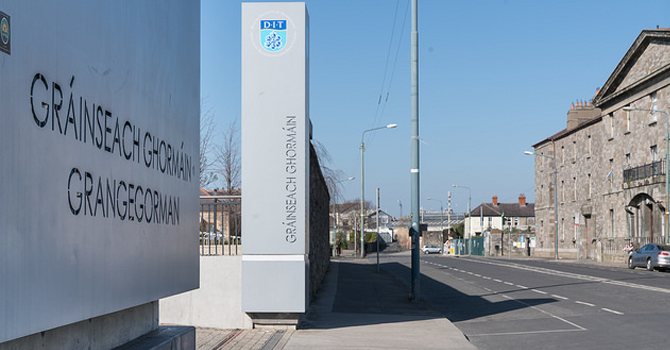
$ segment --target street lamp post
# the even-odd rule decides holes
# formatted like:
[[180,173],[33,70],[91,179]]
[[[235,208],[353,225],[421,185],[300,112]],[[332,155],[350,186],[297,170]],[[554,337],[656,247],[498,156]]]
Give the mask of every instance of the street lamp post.
[[441,218],[440,225],[441,229],[440,234],[441,239],[440,243],[440,248],[442,252],[443,255],[444,253],[444,248],[443,250],[444,242],[444,238],[443,219],[443,211],[444,213],[443,206],[443,201],[441,200],[429,198],[426,199],[428,200],[439,201],[441,206],[440,207],[440,220]]
[[360,146],[361,152],[361,189],[360,212],[360,251],[360,257],[363,257],[364,231],[364,153],[365,149],[364,144],[364,137],[365,133],[377,130],[388,128],[393,128],[397,127],[397,124],[390,124],[374,128],[363,131],[362,134]]
[[558,217],[557,212],[558,209],[557,204],[557,166],[555,157],[548,156],[543,154],[537,154],[533,152],[529,151],[524,151],[524,154],[545,157],[553,160],[554,166],[554,197],[555,201],[554,206],[554,220],[555,242],[555,259],[558,260],[558,220],[557,222]]
[[469,187],[457,185],[453,184],[452,187],[457,188],[463,188],[467,189],[469,193],[468,202],[468,220],[469,224],[468,235],[468,243],[466,246],[466,253],[467,255],[469,250],[470,251],[469,247],[471,238],[472,225],[471,216],[471,188]]
[[635,108],[627,106],[622,109],[628,111],[636,111],[659,112],[663,113],[666,117],[666,133],[665,138],[666,142],[665,159],[666,166],[665,171],[665,192],[666,198],[665,213],[665,243],[668,244],[670,240],[670,226],[668,221],[669,217],[670,195],[669,181],[670,163],[669,155],[670,145],[670,123],[669,121],[670,117],[666,111],[655,109]]
[[[339,221],[340,217],[339,206],[336,202],[335,204],[335,236],[331,242],[333,245],[333,249],[336,250],[335,244],[337,241],[337,237],[339,229]],[[341,183],[354,180],[356,178],[354,177],[349,177],[349,178],[337,181],[334,184],[335,186]],[[333,192],[337,193],[337,190]],[[337,202],[337,199],[334,200]]]

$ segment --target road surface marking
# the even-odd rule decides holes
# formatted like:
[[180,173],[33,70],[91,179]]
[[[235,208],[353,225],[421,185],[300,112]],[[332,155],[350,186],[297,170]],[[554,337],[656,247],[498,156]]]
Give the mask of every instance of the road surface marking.
[[493,261],[485,261],[481,259],[469,258],[468,261],[484,264],[514,268],[529,271],[575,279],[603,283],[620,286],[645,290],[670,294],[670,289],[637,284],[602,278],[594,276],[572,273],[549,269],[550,268],[532,267],[508,262],[504,263],[497,263]]
[[596,305],[589,303],[580,301],[576,301],[574,302],[582,305],[591,306],[589,307],[593,307]]
[[566,300],[570,300],[566,297],[562,296],[554,294],[553,294],[551,296],[559,299]]
[[516,284],[518,285],[515,286],[521,289],[528,289],[528,287]]
[[514,286],[514,284],[509,282],[502,282],[507,285]]
[[483,277],[479,274],[474,274],[474,276],[479,277]]
[[539,290],[535,289],[531,289],[531,291],[541,294],[545,295],[549,293]]
[[581,330],[586,330],[586,328],[585,328],[565,319],[555,315],[538,307],[534,306],[522,301],[508,296],[504,294],[502,294],[502,296],[508,299],[516,302],[541,312],[552,317],[570,325]]
[[503,281],[499,279],[493,279],[493,281],[497,282],[502,283]]
[[624,315],[624,313],[614,310],[606,308],[601,308],[601,310],[615,314],[620,315]]
[[516,335],[539,334],[546,333],[550,333],[573,332],[577,332],[586,330],[584,329],[568,329],[566,330],[555,330],[537,331],[519,332],[499,333],[477,334],[467,334],[468,339],[469,338],[481,336],[495,336]]

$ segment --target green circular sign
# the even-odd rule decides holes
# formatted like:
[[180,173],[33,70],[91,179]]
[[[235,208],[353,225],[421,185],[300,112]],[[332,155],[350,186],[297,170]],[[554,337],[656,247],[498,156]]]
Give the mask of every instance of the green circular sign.
[[7,19],[4,16],[0,22],[0,37],[2,41],[3,44],[7,44],[9,41],[9,23]]

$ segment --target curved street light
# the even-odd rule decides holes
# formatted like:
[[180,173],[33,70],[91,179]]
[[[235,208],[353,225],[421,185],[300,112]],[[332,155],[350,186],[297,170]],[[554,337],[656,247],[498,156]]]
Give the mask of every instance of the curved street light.
[[443,201],[438,199],[428,198],[426,199],[429,200],[436,201],[440,202],[440,219],[441,219],[440,223],[441,231],[440,230],[441,236],[441,240],[440,249],[442,252],[443,255],[444,253],[444,248],[443,250],[444,244],[444,238],[443,219],[443,211],[444,213],[443,206]]
[[554,200],[555,198],[554,205],[554,220],[555,242],[555,259],[557,260],[559,259],[558,252],[558,223],[557,218],[558,220],[557,209],[558,211],[557,202],[557,173],[556,158],[542,154],[537,154],[533,152],[529,151],[522,152],[526,155],[530,155],[539,156],[547,158],[552,159],[554,164]]
[[468,251],[471,251],[471,249],[468,249],[470,242],[472,234],[471,231],[472,231],[471,210],[471,188],[469,187],[457,185],[453,184],[452,187],[457,188],[463,188],[467,189],[469,193],[468,202],[468,220],[469,224],[468,237],[468,243],[466,246],[466,250],[467,248],[466,254],[468,254]]
[[360,247],[361,251],[360,253],[360,257],[363,257],[364,231],[364,153],[365,149],[364,144],[364,137],[365,133],[377,130],[389,128],[396,128],[398,124],[390,124],[366,130],[362,132],[360,147],[361,151],[361,189],[360,212]]

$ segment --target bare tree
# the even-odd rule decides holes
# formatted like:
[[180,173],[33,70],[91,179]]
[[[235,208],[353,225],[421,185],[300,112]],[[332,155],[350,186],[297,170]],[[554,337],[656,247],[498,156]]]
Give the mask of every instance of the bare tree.
[[224,185],[224,191],[228,194],[232,194],[241,188],[241,181],[240,177],[241,173],[241,152],[239,135],[239,131],[237,125],[237,118],[229,124],[228,129],[223,132],[223,142],[217,149],[216,156],[217,170],[223,179]]
[[216,128],[216,124],[214,120],[214,115],[211,108],[205,107],[207,102],[203,99],[201,102],[200,129],[200,150],[199,154],[200,158],[200,165],[199,169],[200,173],[200,187],[204,187],[217,180],[217,177],[213,167],[215,163],[209,158],[215,150],[216,146],[214,142],[214,133]]
[[332,169],[326,165],[332,161],[329,153],[321,143],[315,140],[312,140],[312,145],[314,149],[321,168],[322,173],[328,189],[332,203],[337,203],[342,194],[341,192],[342,180],[344,173],[340,170]]

